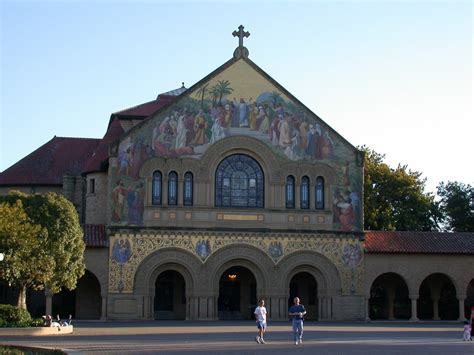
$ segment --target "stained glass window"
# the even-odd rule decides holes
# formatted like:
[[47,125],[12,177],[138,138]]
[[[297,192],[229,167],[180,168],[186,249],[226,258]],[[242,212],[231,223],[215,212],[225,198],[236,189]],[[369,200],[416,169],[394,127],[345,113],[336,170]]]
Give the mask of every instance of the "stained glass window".
[[234,154],[224,159],[217,168],[215,180],[215,205],[218,207],[239,207],[264,208],[264,176],[262,168],[256,160],[244,154]]
[[183,205],[186,206],[192,206],[193,204],[193,175],[191,172],[187,172],[184,176],[183,197]]
[[319,176],[316,180],[316,184],[315,193],[316,194],[315,199],[315,208],[318,209],[324,209],[324,178]]
[[286,182],[286,208],[294,208],[295,206],[295,178],[292,176],[288,176]]
[[309,188],[310,184],[309,183],[309,179],[307,176],[303,176],[301,180],[300,193],[300,197],[301,209],[308,209],[310,204],[309,199]]
[[156,171],[153,173],[152,188],[152,204],[155,205],[161,205],[162,201],[162,175],[160,171]]
[[168,188],[168,205],[177,205],[177,179],[178,181],[177,173],[173,171],[169,173]]

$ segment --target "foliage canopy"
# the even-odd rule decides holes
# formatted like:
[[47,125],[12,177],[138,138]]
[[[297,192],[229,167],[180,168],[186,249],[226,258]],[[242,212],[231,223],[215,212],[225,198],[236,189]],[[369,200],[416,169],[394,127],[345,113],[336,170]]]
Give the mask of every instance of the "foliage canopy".
[[364,146],[359,149],[365,152],[364,181],[364,229],[369,230],[428,231],[437,230],[442,217],[439,207],[435,201],[434,194],[424,193],[426,180],[421,178],[421,173],[407,169],[407,166],[398,165],[396,169],[390,168],[384,161],[384,156]]
[[[9,284],[18,288],[24,292],[26,288],[41,289],[46,288],[55,293],[59,292],[61,288],[74,289],[77,281],[84,273],[85,268],[84,257],[85,244],[83,240],[83,234],[79,221],[77,212],[71,202],[64,197],[54,193],[28,195],[14,190],[7,195],[0,197],[1,208],[0,229],[0,249],[5,255],[5,259],[0,265],[4,278]],[[23,307],[23,301],[19,299],[19,305]],[[25,297],[20,291],[20,298]]]

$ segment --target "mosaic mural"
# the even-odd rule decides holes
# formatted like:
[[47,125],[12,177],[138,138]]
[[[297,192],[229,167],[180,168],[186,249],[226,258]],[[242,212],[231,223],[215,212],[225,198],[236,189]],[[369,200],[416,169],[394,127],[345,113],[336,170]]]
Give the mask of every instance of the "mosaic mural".
[[335,229],[350,231],[360,229],[361,211],[360,199],[362,181],[356,165],[356,158],[354,150],[334,132],[301,105],[293,101],[244,61],[239,60],[210,80],[183,97],[173,105],[147,121],[137,129],[132,130],[120,143],[118,149],[117,165],[113,167],[112,216],[112,223],[123,225],[141,225],[143,220],[144,200],[144,181],[139,179],[139,172],[144,161],[152,157],[166,157],[170,158],[187,157],[199,159],[211,145],[230,136],[243,135],[254,137],[267,144],[280,159],[313,163],[322,162],[336,169],[340,180],[332,188]]
[[275,234],[263,239],[254,234],[245,233],[245,235],[231,234],[188,235],[181,233],[174,233],[155,234],[147,232],[146,234],[118,234],[110,237],[109,288],[109,292],[116,293],[132,293],[135,274],[141,262],[148,256],[161,249],[170,248],[176,248],[184,250],[193,254],[204,264],[211,255],[220,249],[227,246],[250,245],[259,249],[266,253],[276,265],[286,255],[300,251],[312,251],[322,254],[336,266],[340,275],[344,294],[355,294],[363,291],[363,254],[361,245],[357,238],[351,239],[346,239],[337,238],[333,235],[311,235],[303,237],[292,237]]

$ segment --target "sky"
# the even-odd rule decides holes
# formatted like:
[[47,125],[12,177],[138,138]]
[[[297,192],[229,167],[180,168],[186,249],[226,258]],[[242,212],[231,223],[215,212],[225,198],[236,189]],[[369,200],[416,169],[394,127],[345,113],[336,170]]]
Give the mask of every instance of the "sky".
[[157,94],[181,87],[181,82],[190,87],[231,58],[239,40],[231,35],[241,23],[251,35],[243,41],[250,53],[249,58],[354,146],[366,146],[385,156],[385,161],[394,168],[401,163],[426,178],[426,192],[433,192],[441,181],[457,181],[474,185],[473,142],[474,127],[473,104],[473,5],[471,1],[239,1],[119,1],[115,0],[67,1],[0,0],[1,23],[0,64],[0,171],[5,170],[55,136],[101,138],[105,134],[111,113],[155,99]]

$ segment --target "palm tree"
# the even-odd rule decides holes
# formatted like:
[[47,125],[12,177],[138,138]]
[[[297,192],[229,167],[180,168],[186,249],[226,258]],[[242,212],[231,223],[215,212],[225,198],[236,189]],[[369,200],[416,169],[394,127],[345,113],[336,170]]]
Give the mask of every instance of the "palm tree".
[[217,99],[217,98],[219,95],[219,89],[217,84],[216,83],[209,91],[209,93],[212,97],[212,105],[215,106]]
[[201,95],[201,108],[203,108],[203,105],[204,97],[208,91],[207,88],[209,84],[210,83],[208,83],[203,86],[197,91],[197,95]]
[[216,86],[217,86],[218,91],[219,95],[219,104],[221,104],[222,98],[230,94],[235,90],[229,86],[232,84],[227,80],[219,80]]

